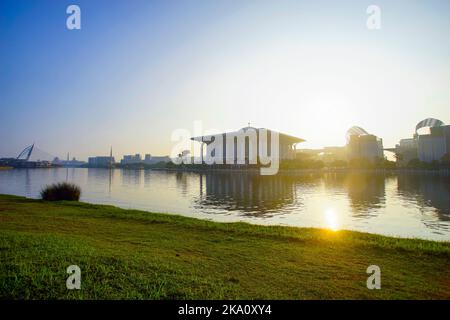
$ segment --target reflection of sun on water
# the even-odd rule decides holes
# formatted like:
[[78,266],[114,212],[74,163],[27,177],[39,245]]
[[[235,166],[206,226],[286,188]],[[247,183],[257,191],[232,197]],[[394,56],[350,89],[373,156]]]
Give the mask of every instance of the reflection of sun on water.
[[325,222],[327,226],[327,228],[333,231],[338,231],[339,229],[339,225],[338,218],[337,214],[335,210],[331,208],[330,208],[325,211]]

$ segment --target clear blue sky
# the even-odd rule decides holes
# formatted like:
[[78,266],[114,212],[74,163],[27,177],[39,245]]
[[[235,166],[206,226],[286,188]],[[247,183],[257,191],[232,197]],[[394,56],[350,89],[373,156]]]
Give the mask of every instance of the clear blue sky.
[[[172,130],[179,128],[193,129],[193,121],[201,120],[205,129],[232,130],[245,126],[249,120],[255,126],[279,130],[308,140],[304,147],[344,145],[347,127],[358,125],[383,138],[386,147],[392,146],[401,138],[411,136],[416,123],[426,117],[436,117],[450,125],[450,1],[266,1],[262,0],[112,1],[93,0],[83,1],[31,1],[1,0],[0,8],[0,156],[13,156],[32,142],[53,155],[64,156],[68,152],[82,159],[90,155],[108,154],[109,146],[113,145],[116,157],[131,153],[169,154],[174,143],[170,141]],[[366,9],[371,3],[381,6],[382,30],[371,31],[366,28]],[[66,7],[74,3],[81,7],[81,30],[66,30]]]

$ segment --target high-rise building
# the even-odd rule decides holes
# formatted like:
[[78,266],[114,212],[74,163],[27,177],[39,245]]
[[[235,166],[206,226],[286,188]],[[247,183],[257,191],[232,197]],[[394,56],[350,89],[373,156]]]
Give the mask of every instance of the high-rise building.
[[142,162],[142,159],[140,154],[137,154],[133,155],[125,155],[121,161],[121,164],[137,164]]
[[108,156],[97,156],[95,157],[89,157],[88,160],[88,165],[91,167],[110,167],[113,163],[114,165],[115,161],[114,157]]

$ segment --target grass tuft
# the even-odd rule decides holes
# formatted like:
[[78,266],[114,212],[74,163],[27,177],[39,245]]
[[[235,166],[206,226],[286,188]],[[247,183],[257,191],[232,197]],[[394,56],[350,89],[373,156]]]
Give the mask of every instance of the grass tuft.
[[45,187],[40,193],[42,200],[49,201],[63,201],[61,200],[70,201],[79,201],[81,193],[81,188],[76,185],[71,183],[61,182],[63,183],[58,183],[50,185]]

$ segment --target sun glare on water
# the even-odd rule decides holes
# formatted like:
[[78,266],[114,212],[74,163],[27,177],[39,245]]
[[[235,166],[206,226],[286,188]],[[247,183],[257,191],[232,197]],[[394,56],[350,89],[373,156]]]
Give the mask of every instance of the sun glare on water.
[[338,231],[339,229],[339,225],[338,216],[335,210],[331,208],[330,208],[325,211],[325,222],[328,229],[332,231]]

